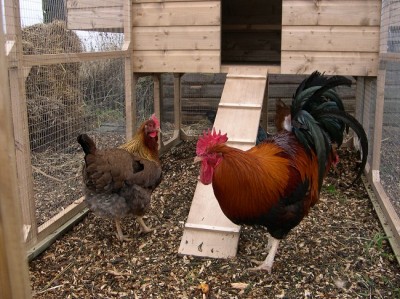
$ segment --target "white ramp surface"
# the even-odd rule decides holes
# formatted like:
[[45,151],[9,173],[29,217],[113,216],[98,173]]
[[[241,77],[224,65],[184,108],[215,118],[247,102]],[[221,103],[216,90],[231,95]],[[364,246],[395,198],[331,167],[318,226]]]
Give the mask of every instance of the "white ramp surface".
[[[267,80],[267,73],[258,72],[253,69],[239,68],[231,68],[228,73],[218,110],[214,124],[214,128],[228,135],[228,145],[245,150],[255,145]],[[230,258],[236,255],[239,239],[240,227],[234,224],[223,214],[215,197],[211,184],[206,186],[199,182],[196,189],[178,252],[184,255],[219,258]]]

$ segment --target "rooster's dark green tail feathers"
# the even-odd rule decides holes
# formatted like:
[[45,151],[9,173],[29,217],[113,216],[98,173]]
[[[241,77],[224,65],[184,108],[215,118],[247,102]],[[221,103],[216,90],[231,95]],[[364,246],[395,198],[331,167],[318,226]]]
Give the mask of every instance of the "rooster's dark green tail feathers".
[[[361,176],[367,162],[368,152],[368,139],[364,129],[362,125],[358,122],[356,118],[344,111],[322,111],[315,117],[322,123],[326,123],[334,119],[343,121],[347,125],[355,132],[358,137],[360,141],[362,158],[360,166],[359,166],[356,178],[353,181],[353,183],[357,181]],[[331,140],[333,135],[330,134]],[[343,139],[343,134],[340,138]]]
[[339,147],[343,142],[344,132],[346,128],[351,127],[360,139],[362,151],[362,161],[355,180],[359,179],[366,164],[368,148],[368,143],[366,134],[361,124],[353,117],[344,111],[344,106],[340,97],[334,88],[342,85],[351,86],[351,80],[342,76],[333,76],[329,78],[317,71],[314,72],[300,84],[293,97],[291,113],[293,131],[299,140],[308,151],[314,150],[317,156],[319,165],[319,186],[321,187],[329,155],[331,154],[332,143],[336,143]]

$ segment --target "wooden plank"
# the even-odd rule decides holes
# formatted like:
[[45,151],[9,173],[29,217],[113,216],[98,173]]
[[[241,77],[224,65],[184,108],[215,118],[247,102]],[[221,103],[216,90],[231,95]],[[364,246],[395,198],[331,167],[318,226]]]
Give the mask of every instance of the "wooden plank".
[[123,7],[121,4],[120,6],[108,7],[85,8],[79,9],[68,9],[67,14],[68,19],[67,26],[68,29],[79,30],[94,30],[109,29],[107,30],[116,29],[119,33],[124,26],[124,14]]
[[336,25],[343,26],[347,25],[354,26],[380,26],[381,8],[381,1],[377,0],[352,0],[348,1],[338,0],[323,0],[315,1],[293,0],[283,0],[282,15],[282,25]]
[[200,51],[194,50],[190,51],[133,51],[133,72],[175,72],[179,73],[192,72],[197,73],[206,72],[219,72],[220,64],[220,52],[215,50],[205,51],[206,50]]
[[239,233],[222,232],[218,231],[213,232],[207,231],[201,231],[194,229],[186,228],[179,247],[178,254],[204,257],[221,258],[230,258],[235,257],[238,247]]
[[205,49],[214,50],[220,49],[220,26],[181,26],[175,27],[133,27],[133,50],[192,50],[194,49],[199,50]]
[[174,136],[177,134],[180,134],[181,130],[182,119],[181,110],[182,112],[181,100],[182,96],[181,95],[181,89],[182,91],[181,84],[181,80],[182,74],[177,73],[179,74],[174,74],[174,103],[174,129],[175,127]]
[[129,140],[133,137],[136,130],[136,82],[136,78],[133,73],[132,66],[132,34],[131,25],[132,9],[132,5],[130,0],[123,0],[123,8],[126,13],[124,20],[124,43],[122,49],[123,51],[121,56],[125,56],[124,61],[124,79],[125,101],[125,109],[126,121],[125,134],[126,140]]
[[[228,134],[228,144],[244,150],[250,148],[255,143],[262,105],[264,97],[267,77],[265,73],[250,73],[250,69],[242,68],[236,69],[232,67],[232,75],[228,73],[217,114],[214,124],[214,128]],[[192,204],[188,217],[179,249],[179,254],[185,254],[218,258],[227,258],[235,256],[237,250],[239,238],[239,227],[231,222],[222,212],[216,199],[211,185],[203,185],[200,181],[197,185]]]
[[133,15],[132,26],[201,26],[211,25],[220,26],[220,1],[199,1],[197,2],[171,2],[153,3],[133,4]]
[[237,72],[244,73],[265,74],[277,74],[281,74],[281,67],[278,65],[238,65],[232,64],[226,63],[228,64],[222,64],[220,70],[223,73],[232,73]]
[[398,262],[400,263],[400,219],[392,204],[390,199],[387,195],[380,181],[375,179],[371,183],[374,192],[370,192],[370,188],[369,188],[365,181],[364,182],[372,203],[373,203],[375,210],[384,229],[386,234],[389,238],[389,241],[394,252]]
[[377,80],[376,100],[375,105],[375,118],[374,122],[373,143],[373,150],[372,161],[371,165],[372,171],[376,170],[379,171],[380,167],[381,156],[382,134],[383,119],[385,99],[385,86],[386,70],[379,70]]
[[338,52],[342,51],[347,52],[379,52],[379,39],[380,29],[378,26],[374,27],[358,26],[282,26],[282,50],[295,51],[317,51]]
[[364,76],[377,76],[379,59],[378,53],[361,53],[339,52],[314,52],[292,51],[282,51],[282,55],[281,72],[289,74],[311,74],[313,71],[318,70],[324,72],[328,75],[341,75]]
[[[31,292],[29,282],[28,266],[24,255],[25,251],[22,233],[22,219],[20,203],[18,196],[18,186],[16,166],[16,145],[13,135],[13,125],[11,109],[11,102],[9,86],[9,79],[6,66],[7,62],[5,52],[5,37],[3,27],[3,9],[0,5],[0,46],[0,66],[0,86],[3,86],[0,90],[0,164],[2,168],[0,175],[0,263],[0,298],[19,299],[31,298]],[[5,5],[12,5],[7,0]]]
[[86,215],[89,210],[87,208],[78,211],[74,216],[71,216],[61,223],[50,233],[46,234],[46,236],[38,242],[36,243],[34,247],[27,249],[27,257],[28,261],[32,261],[36,257],[44,251],[52,244],[69,230],[77,223],[81,221]]
[[126,124],[126,140],[132,139],[136,131],[136,117],[137,111],[136,102],[136,85],[138,80],[137,76],[133,74],[131,65],[132,61],[127,59],[125,62],[125,102]]
[[25,87],[25,79],[24,75],[25,67],[23,63],[22,37],[21,26],[17,20],[20,20],[20,9],[18,1],[11,1],[5,5],[5,13],[11,23],[7,25],[8,38],[15,41],[15,56],[11,57],[15,60],[13,66],[9,68],[9,83],[12,105],[11,107],[14,130],[14,136],[16,147],[16,162],[17,168],[20,205],[22,210],[22,218],[23,225],[30,228],[27,238],[27,243],[35,242],[37,237],[37,227],[35,211],[35,204],[33,196],[33,182],[31,166],[31,154],[30,150],[27,109]]
[[108,7],[106,8],[113,7],[123,7],[123,1],[125,0],[112,0],[114,1],[106,0],[98,0],[94,1],[90,0],[68,0],[67,2],[66,0],[66,5],[67,9],[72,9],[89,8],[93,8]]
[[[54,232],[59,231],[59,228],[76,215],[87,209],[86,208],[86,202],[84,201],[84,197],[81,197],[56,215],[40,226],[38,230],[38,242],[39,242],[45,239],[50,235],[56,233]],[[36,245],[33,245],[33,247],[28,250],[32,251]]]
[[262,79],[244,79],[240,80],[238,79],[229,79],[229,77],[226,81],[223,93],[221,99],[221,103],[251,104],[262,106],[263,98],[265,90],[265,82],[266,78]]
[[[215,232],[205,231],[201,231],[194,229],[188,228],[185,229],[178,252],[182,254],[220,258],[227,258],[236,256],[239,233],[233,232],[222,232],[219,230]],[[199,182],[197,185],[192,204],[187,221],[187,223],[220,227],[237,231],[241,228],[235,225],[229,220],[225,216],[221,210],[214,196],[213,190],[211,185],[204,185]],[[231,245],[236,243],[236,247]]]
[[[260,116],[261,107],[257,109],[242,109],[234,108],[218,107],[218,117],[215,119],[214,126],[218,132],[219,129],[223,133],[227,133],[229,140],[235,141],[244,140],[253,140],[253,146],[256,139]],[[240,115],[239,115],[237,111],[240,111]]]
[[24,66],[29,67],[37,65],[47,65],[65,63],[70,63],[96,60],[120,58],[126,57],[131,53],[125,50],[115,50],[117,51],[97,52],[69,53],[51,54],[29,55],[23,55],[22,59],[24,63]]
[[259,104],[251,104],[233,103],[221,103],[220,102],[219,107],[231,108],[248,109],[259,109],[263,106]]

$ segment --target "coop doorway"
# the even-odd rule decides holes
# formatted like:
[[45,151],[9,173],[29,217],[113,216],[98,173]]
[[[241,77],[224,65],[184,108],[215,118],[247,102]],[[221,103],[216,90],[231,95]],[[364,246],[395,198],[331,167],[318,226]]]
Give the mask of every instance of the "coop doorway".
[[280,65],[281,55],[282,8],[282,0],[272,0],[268,1],[262,0],[221,0],[222,8],[221,59],[222,64],[244,64],[267,65]]

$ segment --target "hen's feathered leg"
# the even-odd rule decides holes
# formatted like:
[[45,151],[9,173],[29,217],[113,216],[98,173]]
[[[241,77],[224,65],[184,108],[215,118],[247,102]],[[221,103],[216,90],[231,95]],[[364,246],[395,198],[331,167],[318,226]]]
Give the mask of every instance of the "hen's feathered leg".
[[139,224],[141,227],[140,233],[148,233],[153,231],[154,229],[148,227],[144,222],[142,217],[137,217],[136,219]]
[[277,251],[280,240],[276,239],[271,236],[269,236],[268,244],[267,247],[270,247],[269,252],[264,262],[263,262],[257,267],[248,269],[251,271],[256,271],[261,270],[268,271],[268,273],[271,273],[275,255]]
[[132,239],[126,237],[123,233],[121,227],[121,223],[120,219],[116,219],[115,221],[117,232],[116,234],[117,238],[121,241],[128,241]]

